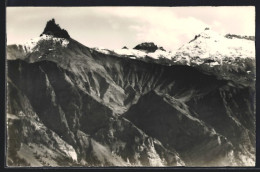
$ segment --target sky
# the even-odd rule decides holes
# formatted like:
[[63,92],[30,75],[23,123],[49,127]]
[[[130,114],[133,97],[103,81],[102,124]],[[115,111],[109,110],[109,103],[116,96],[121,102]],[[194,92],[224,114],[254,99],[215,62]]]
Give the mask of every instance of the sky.
[[255,35],[255,9],[253,6],[243,7],[244,6],[237,7],[233,6],[231,7],[7,7],[6,29],[7,35],[7,45],[22,43],[39,36],[43,31],[47,21],[53,18],[62,28],[66,29],[72,38],[89,47],[98,47],[112,49],[119,49],[125,46],[132,48],[138,44],[144,42],[154,42],[157,46],[162,46],[169,51],[177,49],[194,38],[194,36],[202,32],[207,27],[221,34],[225,34],[229,33],[234,34],[253,36]]

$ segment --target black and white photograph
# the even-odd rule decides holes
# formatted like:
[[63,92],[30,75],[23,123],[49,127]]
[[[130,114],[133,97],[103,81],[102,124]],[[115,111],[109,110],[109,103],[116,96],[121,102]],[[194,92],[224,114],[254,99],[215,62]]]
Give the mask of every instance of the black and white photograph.
[[256,159],[256,99],[255,6],[200,6],[168,7],[94,6],[92,7],[6,7],[6,14],[6,127],[6,167],[13,167],[255,167]]

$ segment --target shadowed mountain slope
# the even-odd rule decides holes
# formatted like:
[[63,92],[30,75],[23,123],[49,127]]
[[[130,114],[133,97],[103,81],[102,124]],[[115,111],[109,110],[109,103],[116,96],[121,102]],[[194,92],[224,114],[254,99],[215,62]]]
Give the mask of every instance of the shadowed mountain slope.
[[[120,166],[247,166],[254,165],[255,157],[255,90],[253,86],[253,76],[244,74],[233,80],[216,73],[205,69],[218,70],[205,65],[202,70],[198,67],[183,65],[167,65],[144,60],[130,58],[114,53],[104,53],[95,49],[88,48],[69,37],[61,37],[56,35],[56,30],[62,31],[59,26],[45,28],[55,28],[52,34],[45,32],[38,38],[34,39],[23,45],[12,45],[7,48],[8,64],[8,100],[7,104],[8,132],[8,165],[13,166]],[[232,71],[237,76],[239,71]],[[15,137],[20,138],[13,141]]]

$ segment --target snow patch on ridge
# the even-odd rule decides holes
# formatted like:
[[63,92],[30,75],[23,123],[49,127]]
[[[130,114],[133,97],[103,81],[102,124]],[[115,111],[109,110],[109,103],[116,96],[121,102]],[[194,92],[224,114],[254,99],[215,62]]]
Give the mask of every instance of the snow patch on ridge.
[[205,30],[205,31],[198,35],[191,41],[183,46],[177,51],[175,56],[175,60],[178,61],[182,58],[188,58],[196,63],[200,60],[205,61],[203,60],[209,59],[217,61],[217,63],[211,64],[213,66],[222,64],[223,60],[227,58],[231,60],[236,60],[236,58],[255,58],[255,42],[250,40],[234,38],[233,39],[229,39],[222,35],[210,30]]
[[[55,42],[53,43],[58,43],[63,47],[68,47],[66,46],[70,43],[69,42],[67,39],[63,38],[57,38],[51,35],[49,35],[43,34],[42,36],[34,38],[24,43],[22,43],[23,50],[27,53],[29,52],[38,51],[38,47],[37,46],[40,41],[41,41],[48,40],[46,41],[51,40]],[[19,46],[18,44],[17,46]]]
[[134,49],[115,49],[117,50],[113,50],[116,54],[121,55],[134,56],[138,58],[143,58],[148,54],[143,51]]
[[247,59],[245,58],[254,59],[255,57],[255,42],[251,40],[245,39],[234,38],[230,39],[209,29],[205,29],[203,32],[195,36],[195,38],[188,43],[184,45],[174,52],[169,52],[158,49],[154,52],[146,52],[141,50],[133,49],[119,49],[111,50],[100,48],[95,48],[95,50],[108,55],[112,54],[116,54],[123,57],[127,56],[132,59],[143,59],[149,57],[155,60],[164,59],[170,60],[174,63],[179,63],[189,65],[187,66],[206,64],[212,67],[226,63],[230,64],[234,62],[236,63],[240,59]]
[[129,58],[134,59],[141,59],[146,57],[150,57],[157,60],[161,58],[165,58],[170,59],[174,56],[174,53],[170,53],[170,52],[163,51],[159,49],[154,52],[149,52],[147,53],[141,50],[131,49],[121,49],[109,50],[101,48],[94,48],[95,50],[104,54],[109,54],[114,53],[118,55],[125,56],[129,56]]
[[[184,45],[177,50],[170,52],[164,51],[159,48],[154,52],[150,52],[136,49],[125,49],[127,48],[111,50],[100,47],[101,48],[92,48],[91,51],[96,51],[108,55],[116,55],[123,58],[138,59],[145,61],[152,61],[156,63],[161,63],[170,65],[174,65],[175,63],[179,65],[195,66],[204,64],[210,66],[208,67],[213,67],[225,64],[231,64],[237,66],[242,62],[248,59],[255,59],[255,42],[251,40],[246,39],[242,39],[234,37],[232,38],[228,38],[224,35],[221,35],[209,29],[205,29],[205,30],[188,43]],[[41,36],[33,39],[21,45],[17,45],[18,48],[22,48],[25,53],[29,53],[33,52],[40,51],[41,45],[41,41],[51,41],[50,48],[49,45],[47,51],[54,51],[56,47],[51,45],[58,45],[58,47],[67,47],[69,43],[69,40],[62,38],[58,38],[54,36],[44,34]],[[39,60],[42,56],[37,56]],[[43,48],[46,46],[43,44]]]
[[99,48],[96,47],[94,48],[93,49],[101,53],[109,55],[110,54],[112,53],[107,49],[101,47]]

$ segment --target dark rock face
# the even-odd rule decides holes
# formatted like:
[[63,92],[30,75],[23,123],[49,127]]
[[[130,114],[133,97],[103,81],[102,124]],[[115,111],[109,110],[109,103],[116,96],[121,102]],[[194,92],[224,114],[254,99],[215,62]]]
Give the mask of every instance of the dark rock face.
[[[255,128],[250,126],[246,127],[246,125],[242,124],[244,120],[233,120],[239,118],[236,114],[228,114],[232,111],[227,110],[226,106],[228,106],[226,98],[221,96],[220,94],[225,94],[223,88],[220,87],[219,93],[214,92],[202,98],[192,98],[185,103],[179,99],[176,99],[167,95],[161,95],[153,91],[148,93],[139,99],[138,103],[132,106],[123,116],[133,122],[138,127],[146,132],[147,134],[159,139],[164,145],[168,145],[170,147],[174,147],[186,164],[187,165],[215,166],[220,164],[225,165],[232,164],[234,163],[233,159],[237,159],[237,163],[242,164],[239,155],[243,151],[239,145],[243,144],[248,145],[253,145],[255,142],[254,134]],[[245,111],[241,113],[246,121],[254,121],[254,117],[248,114],[251,110],[245,109]],[[237,103],[241,101],[241,99],[237,97],[241,92],[235,94],[232,101]],[[198,149],[198,147],[193,145],[199,145],[204,149]],[[231,151],[235,154],[230,155]],[[231,106],[228,109],[233,109]]]
[[64,38],[69,39],[70,37],[70,36],[66,30],[59,28],[61,27],[57,24],[56,24],[54,19],[53,19],[49,21],[48,21],[42,34],[40,35],[44,34],[48,35],[52,35],[59,38]]
[[145,43],[138,44],[138,45],[134,47],[134,49],[141,50],[148,52],[154,52],[159,49],[165,51],[163,48],[164,47],[159,47],[152,42],[143,42]]
[[250,40],[255,41],[255,37],[253,36],[244,36],[232,34],[226,34],[225,37],[231,39],[235,38],[242,39]]
[[[11,53],[15,60],[8,60],[8,100],[7,104],[8,120],[8,165],[14,166],[169,166],[246,166],[254,164],[255,156],[255,91],[253,87],[238,79],[234,81],[208,73],[204,73],[193,67],[181,65],[168,66],[99,53],[80,44],[72,38],[66,48],[55,44],[49,47],[52,40],[44,40],[38,44],[39,52],[32,52],[24,56],[18,53]],[[40,54],[43,58],[38,58]]]
[[[16,92],[18,87],[25,94],[34,110],[32,113],[36,114],[45,126],[53,132],[57,133],[63,140],[74,148],[80,161],[86,162],[86,165],[126,165],[128,161],[131,165],[159,165],[174,166],[178,164],[184,164],[177,152],[164,148],[158,140],[155,140],[144,133],[136,127],[129,121],[123,118],[118,118],[111,109],[103,105],[100,100],[96,100],[87,93],[81,90],[66,79],[68,75],[73,83],[73,78],[71,73],[61,68],[54,63],[46,61],[29,64],[23,61],[16,60],[9,63],[9,75],[12,80],[15,87],[10,88],[11,93]],[[17,107],[15,102],[10,102],[10,106],[9,112],[16,115],[18,111],[22,111],[26,114],[30,112],[22,106]],[[38,141],[30,140],[29,143],[40,143],[48,147],[48,143]],[[17,94],[10,94],[10,100],[14,101]],[[116,152],[116,159],[111,159],[111,152]],[[104,153],[105,160],[95,154]],[[105,152],[99,152],[100,147],[106,149]],[[39,137],[36,133],[31,133],[35,137]],[[155,156],[148,158],[148,154],[152,154]],[[26,135],[19,135],[26,139]],[[109,148],[101,146],[106,144]],[[25,142],[19,141],[19,145]],[[138,154],[142,154],[141,158]],[[12,149],[12,144],[9,148]]]

